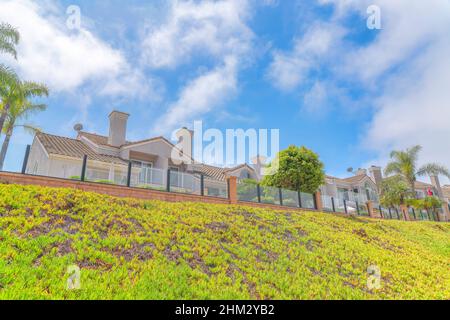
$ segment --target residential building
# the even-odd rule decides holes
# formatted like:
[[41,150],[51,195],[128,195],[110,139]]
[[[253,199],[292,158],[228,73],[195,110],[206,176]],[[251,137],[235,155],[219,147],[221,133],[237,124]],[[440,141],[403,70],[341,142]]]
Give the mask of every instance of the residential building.
[[[132,163],[131,185],[156,189],[166,189],[167,181],[170,178],[170,184],[173,190],[181,189],[195,193],[200,187],[200,175],[204,176],[206,195],[217,196],[226,196],[227,192],[226,180],[230,176],[257,179],[256,173],[253,168],[245,164],[232,168],[223,168],[197,163],[188,156],[183,154],[180,150],[176,150],[176,146],[164,137],[156,137],[139,141],[128,141],[126,138],[128,114],[114,110],[109,117],[109,136],[104,136],[82,131],[82,126],[77,126],[77,134],[75,138],[62,137],[44,133],[37,134],[32,145],[26,171],[30,174],[73,179],[80,178],[84,155],[88,157],[86,176],[86,181],[105,182],[126,185],[128,172],[128,163]],[[178,155],[177,162],[173,158],[174,148]],[[167,173],[170,168],[170,177]]]

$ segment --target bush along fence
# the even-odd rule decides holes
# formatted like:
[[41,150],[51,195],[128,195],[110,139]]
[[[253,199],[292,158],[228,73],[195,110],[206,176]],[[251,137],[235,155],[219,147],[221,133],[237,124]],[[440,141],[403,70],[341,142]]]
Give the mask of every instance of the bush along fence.
[[21,174],[0,172],[0,182],[24,184],[31,184],[58,187],[70,187],[122,197],[130,197],[171,201],[192,201],[214,203],[242,204],[266,207],[282,207],[294,209],[310,210],[383,219],[392,219],[410,221],[418,220],[435,221],[446,221],[436,212],[418,211],[413,208],[404,207],[396,208],[385,208],[372,201],[364,201],[363,199],[345,200],[318,193],[312,194],[280,188],[264,186],[254,181],[248,180],[240,180],[236,177],[230,177],[225,181],[215,180],[202,174],[196,174],[184,173],[171,170],[137,167],[131,162],[124,166],[115,168],[114,172],[103,171],[94,167],[88,157],[84,156],[81,162],[79,175],[66,178],[34,175],[27,172],[28,160],[30,153],[30,146],[28,146],[24,158]]

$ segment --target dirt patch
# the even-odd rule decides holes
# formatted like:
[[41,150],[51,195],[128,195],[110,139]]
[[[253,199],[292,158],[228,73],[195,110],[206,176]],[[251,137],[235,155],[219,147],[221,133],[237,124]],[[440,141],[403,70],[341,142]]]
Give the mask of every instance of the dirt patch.
[[353,230],[353,234],[355,234],[362,238],[366,239],[370,238],[369,237],[364,229],[360,229],[358,230]]
[[79,261],[75,264],[81,269],[94,270],[99,270],[108,271],[112,269],[113,265],[104,261],[100,259],[97,259],[94,261],[89,260],[85,259],[86,260]]
[[62,257],[69,254],[73,252],[72,245],[71,247],[72,241],[73,240],[66,240],[65,242],[61,243],[56,243],[49,246],[43,249],[42,253],[33,261],[33,266],[37,267],[41,265],[42,258],[47,255],[50,254],[51,251],[56,248],[56,256],[58,257]]
[[301,237],[306,237],[310,234],[309,233],[299,228],[298,231],[298,235]]
[[192,258],[187,260],[187,261],[189,265],[192,269],[199,269],[204,273],[209,276],[210,276],[213,274],[209,266],[205,264],[205,263],[198,253],[199,252],[193,252],[193,256]]
[[179,249],[173,250],[172,251],[171,246],[167,246],[163,253],[169,261],[176,262],[178,266],[179,262],[180,264],[180,259],[184,258],[182,253]]
[[244,220],[258,221],[263,220],[260,217],[255,214],[254,214],[247,212],[237,212],[233,214],[240,215],[241,215],[246,219]]
[[304,245],[309,252],[314,252],[316,248],[320,248],[321,247],[321,243],[319,241],[313,240],[308,240]]
[[133,243],[130,248],[117,247],[112,250],[103,250],[112,254],[117,257],[126,259],[125,261],[129,262],[136,258],[139,262],[144,262],[153,258],[153,251],[156,247],[152,244],[143,244]]
[[286,230],[283,235],[283,240],[284,240],[290,243],[296,240],[296,239],[291,231],[287,230]]
[[215,232],[224,232],[228,230],[229,228],[228,224],[221,222],[212,222],[214,223],[206,224],[205,227],[207,228],[214,231]]
[[279,254],[267,249],[265,249],[258,245],[255,246],[255,247],[258,253],[257,258],[258,261],[261,262],[272,262],[278,259],[279,258]]
[[55,230],[61,230],[66,233],[73,235],[77,233],[79,229],[80,223],[76,220],[68,216],[50,216],[48,220],[40,224],[41,225],[36,226],[26,233],[26,237],[27,236],[34,238],[38,237],[42,235],[46,235]]

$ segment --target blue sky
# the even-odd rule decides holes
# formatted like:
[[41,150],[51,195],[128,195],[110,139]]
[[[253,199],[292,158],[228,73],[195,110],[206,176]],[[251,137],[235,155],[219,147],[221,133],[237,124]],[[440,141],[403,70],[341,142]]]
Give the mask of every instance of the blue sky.
[[[87,131],[108,134],[107,116],[112,109],[117,109],[131,113],[128,138],[133,140],[161,134],[169,136],[173,129],[192,125],[194,120],[203,120],[205,128],[219,129],[254,128],[280,129],[281,149],[293,144],[307,146],[320,154],[329,174],[341,176],[346,174],[346,169],[386,164],[390,150],[420,144],[425,148],[421,162],[433,160],[450,166],[449,91],[442,86],[450,80],[450,71],[446,60],[450,53],[450,42],[447,35],[450,25],[450,4],[446,0],[416,1],[313,0],[305,1],[136,1],[62,1],[0,0],[0,20],[16,25],[23,35],[17,63],[2,56],[3,61],[13,65],[24,78],[48,83],[52,91],[46,112],[32,116],[26,121],[39,125],[45,132],[74,137],[73,124],[81,122]],[[31,143],[32,137],[19,130],[15,133],[6,164],[6,170],[19,170],[26,144]],[[382,30],[367,29],[367,8],[374,3],[381,9]],[[76,4],[81,10],[81,30],[68,30],[66,8]]]

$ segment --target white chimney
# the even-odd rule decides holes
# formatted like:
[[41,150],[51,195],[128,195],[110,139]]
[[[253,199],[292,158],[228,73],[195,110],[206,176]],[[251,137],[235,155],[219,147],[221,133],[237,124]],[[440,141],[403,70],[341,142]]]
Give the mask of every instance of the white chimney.
[[113,111],[109,116],[110,122],[108,144],[117,147],[123,146],[126,142],[127,121],[129,117],[129,114],[117,111]]

